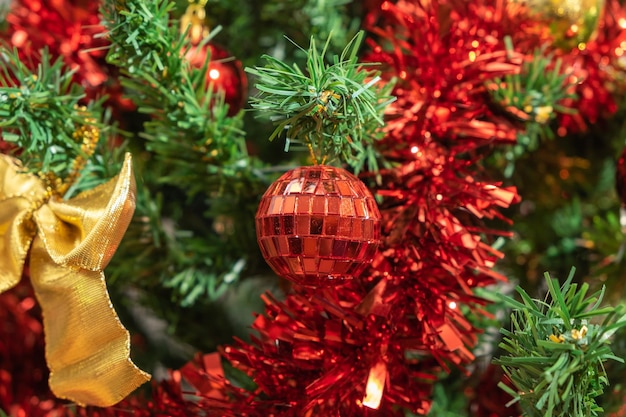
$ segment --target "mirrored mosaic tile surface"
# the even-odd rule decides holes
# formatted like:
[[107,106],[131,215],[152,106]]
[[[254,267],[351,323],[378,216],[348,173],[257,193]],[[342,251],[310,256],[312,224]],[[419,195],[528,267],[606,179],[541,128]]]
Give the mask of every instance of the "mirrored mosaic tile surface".
[[326,166],[309,166],[297,168],[286,173],[273,183],[262,197],[256,216],[257,237],[264,258],[277,274],[301,285],[312,286],[330,285],[337,280],[351,279],[358,276],[371,260],[380,242],[380,213],[373,197],[363,182],[342,168]]

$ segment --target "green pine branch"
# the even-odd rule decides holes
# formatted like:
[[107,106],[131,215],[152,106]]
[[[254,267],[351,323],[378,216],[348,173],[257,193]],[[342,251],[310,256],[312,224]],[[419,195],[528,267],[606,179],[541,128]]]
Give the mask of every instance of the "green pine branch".
[[[158,288],[170,288],[176,301],[183,306],[191,306],[202,300],[214,300],[219,297],[246,272],[245,268],[259,257],[253,223],[257,200],[272,179],[264,175],[260,161],[248,155],[242,125],[242,112],[230,117],[223,94],[207,84],[206,72],[211,56],[207,45],[218,28],[198,45],[193,46],[186,33],[181,33],[179,22],[172,18],[176,13],[174,2],[165,0],[146,2],[142,0],[107,1],[103,5],[102,13],[111,47],[106,59],[121,69],[123,86],[146,118],[139,133],[147,152],[139,163],[144,186],[138,191],[137,214],[119,251],[120,255],[110,267],[112,280],[123,277],[139,287],[152,291]],[[207,51],[203,67],[193,67],[185,55],[191,47]],[[232,225],[232,230],[220,230],[220,224]]]
[[365,65],[358,62],[358,53],[363,37],[363,32],[359,32],[348,44],[340,55],[333,57],[331,63],[327,62],[326,55],[330,37],[320,52],[317,47],[312,38],[307,53],[306,70],[296,64],[290,65],[272,56],[264,55],[266,66],[245,69],[255,77],[255,85],[259,92],[251,101],[252,107],[275,122],[276,128],[268,140],[272,140],[285,133],[288,149],[291,143],[300,144],[309,149],[314,163],[347,163],[359,172],[366,163],[369,171],[377,171],[377,155],[372,144],[382,137],[381,128],[384,124],[383,115],[386,106],[395,99],[388,95],[392,84],[382,88],[378,85],[379,77],[377,72],[366,69]]
[[[527,152],[536,150],[542,140],[554,139],[553,122],[559,114],[576,114],[576,109],[563,105],[563,100],[576,98],[573,86],[569,80],[567,69],[563,70],[561,60],[546,54],[544,50],[538,48],[533,55],[532,59],[523,63],[520,72],[495,79],[487,85],[495,104],[523,126],[518,132],[516,144],[503,151],[508,164],[504,169],[506,177],[510,177],[514,169],[515,161]],[[505,38],[505,42],[509,51],[514,50],[509,38]]]
[[[140,134],[150,155],[156,155],[141,162],[142,179],[152,191],[138,193],[138,221],[133,222],[110,274],[114,277],[134,277],[133,282],[147,287],[160,285],[172,288],[181,305],[191,305],[206,296],[210,299],[220,297],[225,288],[253,269],[259,262],[253,223],[257,202],[274,175],[266,170],[259,161],[247,155],[241,113],[231,118],[221,93],[213,93],[207,84],[205,73],[210,57],[208,53],[203,68],[192,68],[184,53],[192,46],[185,33],[180,33],[179,24],[170,17],[176,15],[174,3],[163,0],[148,3],[141,0],[107,1],[102,8],[103,19],[111,45],[107,58],[109,62],[119,67],[123,75],[122,82],[128,94],[147,117]],[[342,55],[329,67],[323,53],[319,54],[313,45],[308,62],[308,69],[321,93],[331,88],[325,108],[337,127],[334,138],[319,137],[316,144],[330,144],[345,155],[369,160],[370,169],[375,163],[376,157],[372,147],[365,144],[374,140],[382,122],[382,111],[390,99],[377,89],[375,74],[365,70],[355,61],[362,34],[351,42]],[[169,196],[168,202],[159,199],[160,192]],[[146,280],[145,271],[153,271],[150,279]]]
[[[241,116],[229,117],[227,105],[221,92],[215,92],[207,82],[206,71],[211,56],[207,44],[219,29],[215,29],[210,36],[194,48],[201,50],[207,46],[207,52],[204,67],[194,68],[184,55],[194,47],[186,34],[180,32],[179,24],[171,18],[176,3],[164,0],[151,2],[135,0],[120,1],[106,0],[102,10],[104,20],[112,46],[106,60],[120,68],[123,74],[122,83],[140,111],[150,117],[143,125],[142,137],[147,139],[146,149],[161,158],[161,163],[168,166],[167,175],[161,178],[160,182],[192,187],[191,193],[217,191],[237,181],[243,175],[253,180],[250,165],[254,163],[247,154]],[[198,182],[196,178],[205,178],[207,182]]]
[[183,307],[206,304],[219,298],[247,272],[250,264],[257,261],[256,237],[253,222],[257,202],[256,198],[245,201],[235,196],[212,197],[211,208],[208,212],[203,200],[187,201],[186,196],[171,189],[163,191],[153,191],[141,186],[138,190],[137,212],[114,259],[108,269],[108,279],[110,283],[124,285],[132,284],[151,293],[162,292],[164,288],[171,292],[169,297]]
[[522,288],[517,288],[521,301],[502,295],[502,300],[515,310],[511,316],[512,330],[500,329],[504,337],[500,345],[505,354],[493,361],[502,366],[514,389],[500,382],[500,387],[514,398],[512,402],[520,402],[525,416],[540,417],[574,416],[578,417],[597,415],[603,410],[595,401],[609,383],[603,364],[608,360],[624,361],[613,354],[609,345],[611,336],[626,324],[626,315],[622,306],[614,307],[601,307],[605,289],[589,294],[589,284],[578,285],[573,282],[574,269],[562,286],[546,273],[545,277],[549,288],[547,300],[532,299]]
[[15,149],[19,151],[19,158],[28,170],[61,179],[74,175],[72,161],[79,157],[88,160],[90,156],[81,148],[83,136],[78,133],[81,129],[96,128],[101,136],[105,129],[101,101],[91,101],[83,107],[82,102],[85,97],[84,89],[73,81],[73,71],[64,66],[62,59],[53,60],[46,50],[41,51],[41,62],[34,71],[21,62],[17,51],[3,47],[0,51],[3,57],[0,61],[0,126],[3,140],[15,145]]

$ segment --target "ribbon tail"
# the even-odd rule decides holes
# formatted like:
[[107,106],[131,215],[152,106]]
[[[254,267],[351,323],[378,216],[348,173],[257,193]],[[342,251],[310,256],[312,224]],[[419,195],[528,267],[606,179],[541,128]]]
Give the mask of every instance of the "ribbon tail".
[[110,406],[119,402],[139,386],[150,379],[149,375],[137,368],[130,358],[130,339],[128,331],[124,328],[112,306],[106,287],[103,272],[62,266],[53,262],[40,238],[34,238],[30,262],[32,283],[43,313],[43,321],[46,340],[46,356],[50,374],[49,386],[57,397],[68,399],[81,405]]

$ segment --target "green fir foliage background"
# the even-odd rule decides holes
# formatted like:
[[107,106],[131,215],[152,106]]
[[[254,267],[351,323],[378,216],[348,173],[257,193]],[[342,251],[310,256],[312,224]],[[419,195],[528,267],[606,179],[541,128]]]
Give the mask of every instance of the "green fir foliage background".
[[[210,106],[198,70],[187,75],[178,56],[167,52],[180,50],[182,38],[175,25],[168,30],[168,18],[179,19],[188,1],[164,2],[124,1],[142,19],[109,23],[121,29],[111,33],[119,47],[111,51],[108,59],[125,71],[125,89],[138,100],[139,111],[128,116],[123,146],[112,152],[103,146],[88,166],[81,186],[87,188],[116,172],[114,161],[120,162],[124,151],[133,152],[139,185],[136,214],[123,243],[106,273],[113,303],[123,322],[139,341],[133,351],[138,366],[155,371],[184,364],[195,351],[212,352],[219,344],[229,343],[234,335],[246,339],[255,312],[263,309],[259,295],[268,290],[280,293],[284,286],[264,263],[256,244],[254,217],[258,201],[270,182],[286,170],[307,161],[308,152],[284,152],[284,139],[269,141],[274,124],[253,114],[250,107],[231,118],[218,95]],[[602,121],[583,134],[560,137],[546,133],[551,123],[530,126],[520,143],[527,145],[496,150],[484,167],[488,174],[518,188],[523,201],[506,212],[514,221],[514,238],[501,243],[507,257],[497,266],[514,284],[495,290],[515,296],[512,285],[519,285],[532,298],[542,298],[547,290],[544,272],[564,281],[573,266],[578,270],[574,280],[587,282],[594,291],[606,285],[605,303],[623,303],[626,261],[622,255],[625,240],[619,220],[620,203],[615,190],[615,164],[626,142],[625,103],[620,103],[620,111],[611,121]],[[363,2],[342,0],[209,0],[206,7],[213,42],[227,49],[248,68],[264,65],[263,54],[306,68],[306,47],[312,37],[323,41],[331,35],[327,55],[338,55],[359,30],[363,16]],[[474,318],[485,329],[473,374],[466,378],[455,373],[436,386],[432,416],[468,416],[467,386],[476,386],[492,357],[499,354],[496,335],[500,327],[508,328],[509,306],[489,293],[480,294],[495,301],[489,308],[496,319]],[[607,411],[622,404],[622,396],[612,394],[626,383],[624,365],[612,363],[606,365],[612,388],[599,401]],[[523,96],[526,79],[508,80],[515,88],[497,92],[501,100]],[[618,332],[612,348],[617,357],[626,357],[626,335]],[[126,61],[136,47],[142,51],[143,61]],[[107,124],[109,119],[96,102],[100,123]],[[69,91],[68,104],[80,98],[80,91]],[[105,0],[104,12],[112,16],[113,1]],[[48,163],[33,157],[32,170]],[[559,74],[547,75],[544,81],[552,86]],[[255,95],[253,74],[249,74],[250,95]],[[541,72],[543,65],[539,56],[533,70]],[[76,121],[59,111],[57,118]],[[15,124],[7,126],[19,132],[20,126]],[[0,105],[0,112],[12,111]]]

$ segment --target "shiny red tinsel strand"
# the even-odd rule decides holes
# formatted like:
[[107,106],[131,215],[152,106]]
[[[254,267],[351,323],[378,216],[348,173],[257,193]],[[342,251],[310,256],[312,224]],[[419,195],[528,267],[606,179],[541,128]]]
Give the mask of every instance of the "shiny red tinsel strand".
[[564,100],[563,105],[577,109],[574,114],[560,114],[557,132],[560,136],[587,130],[589,126],[605,120],[615,114],[617,110],[617,100],[623,93],[626,86],[623,74],[626,66],[622,57],[626,51],[626,5],[622,5],[618,0],[607,0],[595,34],[591,40],[585,43],[583,48],[577,48],[567,51],[556,51],[555,57],[562,59],[564,67],[571,71],[570,77],[575,86],[576,98]]
[[[484,85],[491,78],[518,71],[522,58],[517,53],[507,58],[502,39],[506,36],[516,37],[516,30],[527,23],[524,16],[510,12],[503,2],[436,2],[400,1],[395,4],[385,2],[370,16],[373,52],[367,59],[387,63],[385,75],[401,79],[393,92],[399,99],[389,108],[388,134],[383,144],[383,153],[399,167],[383,173],[385,180],[377,192],[385,198],[381,211],[386,221],[383,235],[389,236],[370,270],[372,277],[384,277],[391,281],[387,291],[399,296],[398,302],[389,303],[396,309],[405,309],[404,318],[413,312],[426,323],[432,340],[430,353],[443,363],[463,364],[473,359],[469,350],[475,343],[475,332],[457,308],[463,305],[482,304],[470,291],[474,287],[489,285],[505,279],[491,269],[502,255],[483,241],[483,236],[508,235],[485,225],[491,219],[505,220],[499,211],[519,199],[514,189],[500,187],[496,182],[479,180],[480,160],[484,155],[482,148],[515,141],[516,127],[492,111]],[[393,47],[384,48],[374,43],[375,38]]]
[[45,416],[40,410],[41,406],[48,407],[50,403],[54,403],[47,387],[48,372],[45,361],[44,344],[40,315],[32,289],[26,285],[22,284],[11,290],[0,295],[0,409],[5,410],[10,416]]
[[[429,410],[430,384],[442,368],[470,363],[478,332],[460,310],[463,305],[479,315],[484,301],[474,296],[471,289],[505,280],[491,268],[502,255],[490,247],[487,239],[508,234],[492,227],[492,218],[507,222],[499,212],[519,199],[515,191],[479,177],[483,149],[514,142],[518,126],[492,108],[484,81],[518,71],[526,53],[544,42],[544,35],[522,10],[503,1],[425,0],[372,1],[364,24],[372,35],[367,61],[383,62],[385,79],[399,78],[393,94],[399,99],[389,108],[386,136],[379,149],[398,166],[382,173],[383,183],[374,191],[385,199],[382,205],[384,244],[361,282],[350,282],[319,294],[296,288],[283,302],[267,295],[265,314],[259,315],[253,326],[257,333],[249,342],[238,341],[222,350],[222,356],[251,377],[258,387],[251,392],[232,385],[213,367],[201,359],[171,374],[171,379],[156,386],[150,402],[133,398],[114,408],[98,411],[78,410],[78,415],[110,416],[125,415],[190,415],[198,411],[227,417],[374,416],[403,415],[402,408],[424,415]],[[565,131],[580,130],[615,111],[614,96],[617,84],[611,69],[619,66],[617,50],[624,38],[619,19],[625,14],[617,0],[610,0],[596,38],[582,51],[562,51],[557,55],[573,68],[580,100],[568,104],[581,110],[578,116],[563,116],[559,119]],[[369,407],[363,404],[370,390],[367,382],[373,374],[380,384],[379,403]],[[186,401],[181,386],[184,376],[200,399],[194,405]],[[517,52],[507,55],[502,39],[510,35]],[[494,415],[495,410],[482,402],[480,415]],[[23,0],[30,7],[43,3]]]
[[[427,412],[428,401],[415,401],[416,397],[427,398],[434,375],[425,373],[419,369],[431,358],[421,359],[419,352],[426,348],[421,342],[405,340],[392,323],[394,318],[379,306],[381,300],[369,300],[357,285],[349,283],[341,287],[348,296],[341,300],[336,291],[328,289],[316,295],[299,293],[290,294],[283,303],[269,296],[265,298],[267,306],[266,315],[258,316],[253,328],[259,332],[249,344],[238,340],[237,345],[224,348],[223,355],[237,368],[246,372],[258,385],[258,394],[248,401],[255,411],[264,410],[268,415],[285,416],[320,415],[335,417],[364,415],[365,383],[373,367],[383,363],[385,397],[379,407],[368,409],[371,416],[399,416],[404,415],[398,405],[419,413]],[[405,356],[407,345],[414,351],[413,357]]]
[[[492,111],[484,85],[489,78],[519,71],[522,55],[507,56],[500,40],[524,24],[523,16],[509,15],[502,3],[405,1],[392,4],[386,1],[368,17],[369,28],[389,49],[373,45],[367,60],[384,63],[384,76],[401,78],[394,92],[398,99],[389,109],[386,136],[380,147],[387,158],[398,163],[397,168],[381,172],[384,182],[376,191],[383,199],[383,246],[362,282],[351,282],[321,293],[309,293],[299,288],[282,303],[268,296],[266,313],[258,317],[253,327],[259,334],[249,343],[240,342],[223,350],[224,357],[252,378],[259,388],[231,403],[232,415],[256,416],[260,414],[276,416],[327,415],[331,416],[400,415],[402,409],[425,415],[430,407],[430,384],[442,369],[471,362],[477,331],[460,310],[462,304],[481,314],[484,301],[473,295],[472,288],[505,280],[491,268],[502,255],[483,241],[483,236],[508,235],[486,225],[493,219],[505,220],[499,211],[519,199],[514,189],[501,188],[497,183],[476,178],[483,148],[515,141],[516,127]],[[379,390],[370,392],[369,382],[373,374]],[[440,22],[439,16],[452,16]]]
[[132,110],[134,106],[130,99],[122,97],[122,90],[116,68],[108,65],[105,60],[108,43],[104,34],[104,28],[101,24],[99,10],[100,2],[84,0],[17,0],[12,3],[10,11],[6,18],[8,27],[2,36],[18,50],[21,60],[30,68],[35,69],[41,59],[40,51],[46,47],[53,59],[61,58],[68,67],[75,70],[74,81],[83,86],[89,99],[101,97],[106,94],[115,111]]

